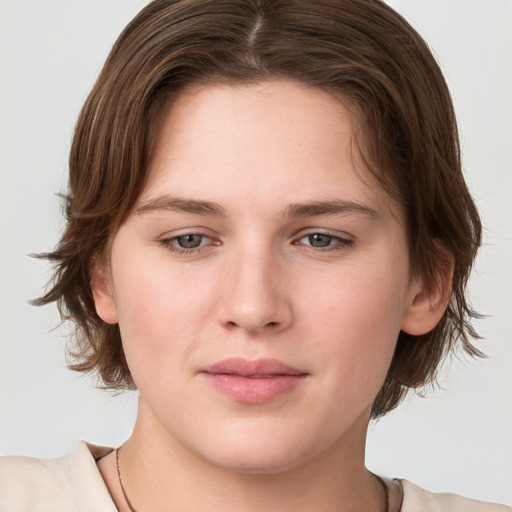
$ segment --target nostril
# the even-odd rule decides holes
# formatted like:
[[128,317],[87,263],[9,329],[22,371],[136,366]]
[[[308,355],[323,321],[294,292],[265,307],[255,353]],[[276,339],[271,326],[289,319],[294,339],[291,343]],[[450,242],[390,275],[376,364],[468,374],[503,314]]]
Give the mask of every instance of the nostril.
[[268,327],[275,327],[279,324],[276,322],[270,322],[265,325]]

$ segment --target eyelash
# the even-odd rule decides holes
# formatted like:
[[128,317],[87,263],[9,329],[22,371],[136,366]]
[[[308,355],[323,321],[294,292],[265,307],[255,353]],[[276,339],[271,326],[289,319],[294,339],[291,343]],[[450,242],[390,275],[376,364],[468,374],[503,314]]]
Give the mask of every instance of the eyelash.
[[320,235],[320,236],[327,237],[332,243],[326,246],[322,247],[316,247],[309,245],[304,244],[305,246],[310,248],[313,250],[323,252],[342,250],[349,248],[354,244],[354,239],[347,237],[346,238],[328,233],[320,232],[311,232],[300,237],[297,242],[294,242],[295,245],[298,245],[300,241],[306,238],[310,239],[309,238]]
[[[171,252],[178,254],[196,254],[207,248],[209,244],[201,245],[197,247],[191,248],[187,248],[179,247],[173,243],[188,236],[197,236],[202,237],[201,243],[205,239],[213,239],[210,236],[203,233],[197,232],[192,232],[176,236],[167,238],[161,240],[160,243],[165,248]],[[212,245],[219,245],[219,243],[215,243]]]
[[[303,245],[311,250],[318,252],[338,251],[350,248],[354,244],[354,240],[350,238],[345,238],[332,234],[316,231],[303,235],[294,241],[292,245]],[[178,254],[196,254],[201,252],[211,245],[220,245],[219,241],[212,244],[201,244],[206,239],[214,240],[210,236],[199,232],[193,232],[163,239],[159,243],[171,252]],[[326,237],[329,239],[330,244],[322,247],[315,247],[312,245],[304,244],[300,244],[300,241],[304,239],[313,237],[318,235]],[[186,248],[175,245],[178,240],[191,236],[197,236],[201,237],[200,245],[196,247]]]

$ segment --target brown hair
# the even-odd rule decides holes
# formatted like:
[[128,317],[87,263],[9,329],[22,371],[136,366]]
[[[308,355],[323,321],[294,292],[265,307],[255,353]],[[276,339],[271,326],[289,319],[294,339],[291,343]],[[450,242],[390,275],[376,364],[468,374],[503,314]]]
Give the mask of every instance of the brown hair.
[[62,318],[75,322],[72,369],[98,372],[105,387],[118,389],[135,387],[124,356],[118,325],[105,324],[96,314],[90,283],[89,269],[94,258],[104,256],[111,238],[131,211],[146,182],[153,141],[163,107],[187,85],[212,82],[249,83],[276,77],[290,77],[342,97],[356,108],[362,120],[363,156],[371,172],[406,211],[410,256],[413,272],[435,287],[446,251],[453,257],[454,265],[451,299],[443,317],[433,332],[417,337],[401,332],[388,376],[374,404],[373,417],[382,416],[397,406],[409,388],[416,388],[434,380],[441,359],[458,344],[473,356],[481,353],[470,343],[475,334],[469,321],[477,315],[466,302],[466,283],[481,237],[481,222],[462,175],[456,122],[450,95],[439,67],[425,42],[400,15],[378,0],[154,0],[137,15],[118,38],[79,116],[70,155],[69,191],[66,197],[67,226],[55,251],[42,255],[56,264],[51,288],[35,304],[58,303]]

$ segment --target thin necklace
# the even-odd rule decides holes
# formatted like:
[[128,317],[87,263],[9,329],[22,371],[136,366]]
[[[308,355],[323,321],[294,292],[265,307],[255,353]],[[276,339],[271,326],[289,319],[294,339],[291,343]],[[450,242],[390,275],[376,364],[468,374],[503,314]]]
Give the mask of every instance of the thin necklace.
[[[131,503],[128,497],[124,487],[122,478],[121,474],[120,463],[119,458],[120,448],[116,448],[116,459],[117,471],[119,482],[122,492],[124,498],[131,512],[137,512]],[[386,483],[379,476],[375,475],[379,481],[382,485],[384,490],[384,512],[396,512],[389,510],[389,489]]]
[[382,486],[384,491],[384,509],[383,507],[384,512],[390,512],[389,509],[389,491],[388,487],[384,481],[384,480],[379,477],[380,476],[375,475],[377,479],[378,479]]
[[126,493],[122,480],[120,467],[119,456],[120,448],[116,448],[116,460],[118,477],[121,489],[125,500],[131,512],[137,512],[135,508],[132,505]]

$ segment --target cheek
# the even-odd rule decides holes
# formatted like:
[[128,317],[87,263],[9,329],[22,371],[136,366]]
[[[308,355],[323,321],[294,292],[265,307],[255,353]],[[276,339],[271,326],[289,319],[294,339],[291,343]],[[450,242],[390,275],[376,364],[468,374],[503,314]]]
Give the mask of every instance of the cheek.
[[211,291],[197,282],[172,274],[156,261],[153,265],[145,265],[145,271],[130,272],[130,268],[120,269],[116,297],[116,303],[122,340],[127,359],[135,380],[142,368],[156,377],[157,364],[166,369],[175,367],[195,345],[199,338],[198,331],[208,318]]
[[[317,329],[325,329],[339,332],[341,338],[348,338],[357,337],[360,343],[373,345],[380,340],[384,342],[391,334],[399,332],[404,307],[405,287],[405,280],[403,275],[388,275],[375,269],[369,272],[368,267],[359,272],[356,268],[352,267],[334,275],[326,276],[323,280],[320,275],[304,283],[301,288],[308,293],[302,298],[302,306],[305,312]],[[323,287],[318,285],[324,283]]]
[[379,390],[385,377],[391,361],[400,329],[403,305],[403,282],[402,275],[392,279],[378,272],[367,272],[359,275],[356,271],[344,274],[342,279],[333,280],[323,293],[316,293],[308,299],[308,307],[304,307],[311,327],[309,340],[315,340],[306,349],[310,358],[320,364],[328,364],[331,369],[328,378],[340,383],[339,391],[345,400],[348,390],[352,393],[364,392],[375,393]]

